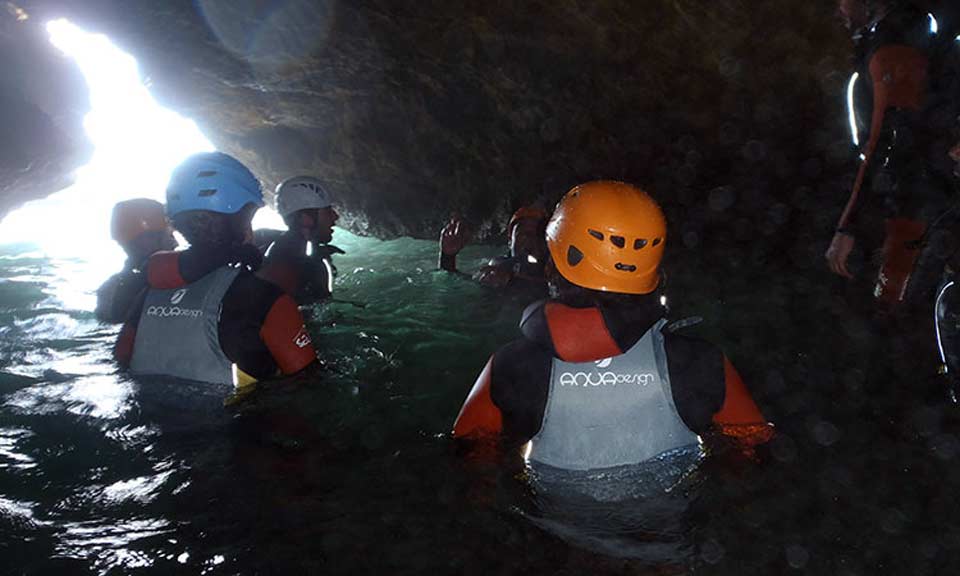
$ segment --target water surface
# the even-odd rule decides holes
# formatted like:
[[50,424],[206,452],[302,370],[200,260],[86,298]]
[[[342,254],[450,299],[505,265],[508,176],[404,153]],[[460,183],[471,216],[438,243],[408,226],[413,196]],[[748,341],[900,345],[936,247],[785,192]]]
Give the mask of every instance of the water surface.
[[[941,574],[960,561],[958,440],[953,415],[913,394],[900,373],[878,366],[879,335],[799,270],[779,277],[762,294],[743,287],[759,285],[762,275],[723,276],[708,264],[710,252],[686,260],[674,254],[670,287],[675,316],[702,315],[708,320],[696,330],[725,346],[781,435],[755,462],[735,454],[714,455],[678,488],[611,507],[569,502],[531,488],[522,466],[500,468],[460,457],[447,434],[463,399],[492,350],[517,335],[516,325],[529,294],[489,291],[464,277],[435,271],[436,243],[405,238],[386,242],[355,237],[338,230],[334,241],[348,252],[337,259],[336,301],[313,308],[309,321],[324,368],[316,377],[277,384],[228,409],[219,391],[156,378],[136,381],[117,371],[109,356],[117,328],[98,324],[92,314],[96,261],[48,257],[32,246],[16,245],[0,249],[0,570],[12,574],[496,573],[731,574]],[[460,257],[468,272],[501,249],[473,246]]]

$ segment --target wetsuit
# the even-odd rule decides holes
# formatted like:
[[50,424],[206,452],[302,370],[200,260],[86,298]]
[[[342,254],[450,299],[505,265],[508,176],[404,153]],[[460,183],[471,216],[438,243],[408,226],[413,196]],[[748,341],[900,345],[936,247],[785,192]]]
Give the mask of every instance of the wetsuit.
[[287,231],[277,237],[264,248],[265,257],[263,266],[258,273],[261,277],[275,284],[294,297],[298,305],[306,305],[324,300],[331,297],[336,270],[332,262],[332,254],[344,252],[335,246],[305,241],[300,235]]
[[[544,278],[544,265],[540,263],[532,263],[523,257],[507,255],[491,259],[473,274],[473,278],[485,284],[484,280],[486,275],[491,273],[505,275],[510,279],[503,285],[517,286],[519,285],[529,289],[533,293],[537,293],[537,299],[546,296],[546,284]],[[440,252],[439,267],[443,270],[450,272],[458,272],[456,265],[456,255],[445,254]]]
[[484,267],[490,267],[501,268],[509,271],[513,279],[519,278],[540,281],[544,280],[544,264],[537,262],[529,262],[525,257],[507,255],[490,260]]
[[[899,3],[858,38],[856,48],[856,74],[851,80],[848,92],[854,143],[860,148],[862,160],[850,198],[840,219],[838,230],[849,234],[859,227],[863,191],[869,190],[870,201],[885,218],[884,259],[874,292],[879,300],[892,304],[908,298],[906,291],[920,252],[920,242],[932,220],[945,209],[951,195],[953,163],[948,154],[956,139],[956,120],[960,107],[957,63],[960,51],[955,40],[957,23],[940,22],[932,15],[906,2]],[[931,286],[921,284],[918,291],[925,292]]]
[[[147,363],[151,366],[166,364],[171,367],[166,373],[174,373],[174,366],[191,363],[183,357],[202,353],[196,372],[197,376],[208,375],[207,366],[221,362],[233,363],[246,374],[256,379],[298,372],[315,361],[316,355],[296,303],[277,286],[251,273],[260,263],[260,253],[251,245],[232,250],[191,248],[180,252],[159,252],[149,259],[145,273],[150,289],[138,312],[124,325],[115,348],[115,356],[122,365],[136,368],[138,352],[136,348],[143,339],[137,335],[145,317],[154,322],[156,317],[176,321],[181,317],[191,321],[195,315],[215,319],[215,329],[206,334],[198,347],[204,350],[178,350],[176,324],[159,331],[169,330],[168,347],[161,347]],[[185,304],[195,286],[197,290],[223,291],[218,303],[211,297],[191,308]],[[206,287],[211,281],[220,281],[220,286]],[[207,314],[202,306],[209,306],[214,314]],[[192,333],[183,335],[184,339],[197,337]],[[211,378],[192,377],[206,382]],[[151,304],[159,297],[161,305]]]
[[[613,308],[572,308],[556,302],[538,303],[528,308],[521,323],[523,337],[500,348],[488,361],[463,406],[454,426],[454,436],[468,438],[499,437],[509,447],[516,447],[542,435],[546,416],[552,411],[552,419],[572,427],[579,409],[576,402],[564,406],[559,391],[572,391],[581,402],[593,397],[602,405],[601,397],[589,394],[611,392],[631,394],[667,390],[671,393],[637,400],[655,409],[656,418],[665,417],[664,424],[672,429],[668,437],[651,442],[638,436],[626,423],[623,410],[615,404],[602,407],[614,418],[621,418],[620,424],[610,436],[625,440],[619,449],[628,455],[646,450],[648,454],[688,443],[691,436],[715,429],[753,445],[768,440],[772,432],[731,363],[719,349],[704,341],[675,334],[663,329],[662,309],[653,296],[639,306]],[[595,427],[581,424],[561,432],[561,438],[584,438],[583,431]],[[581,446],[584,455],[604,451],[612,438],[596,439],[596,445]],[[626,418],[643,419],[655,413],[627,410]],[[635,365],[625,373],[611,368],[622,360]],[[561,405],[551,409],[551,389]],[[611,464],[624,454],[611,454]],[[605,413],[593,414],[603,423]],[[660,355],[660,365],[649,359]],[[561,462],[572,455],[555,457]],[[647,444],[638,448],[631,444]]]
[[147,287],[146,277],[143,273],[139,264],[132,264],[129,258],[125,264],[123,270],[112,276],[97,289],[97,302],[95,312],[96,317],[100,322],[117,324],[125,322],[131,309],[135,307],[141,294]]

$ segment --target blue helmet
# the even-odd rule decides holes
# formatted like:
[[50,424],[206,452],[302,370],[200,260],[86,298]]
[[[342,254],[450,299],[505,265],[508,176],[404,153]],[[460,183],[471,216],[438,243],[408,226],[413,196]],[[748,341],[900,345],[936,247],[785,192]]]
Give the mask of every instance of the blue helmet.
[[260,207],[264,206],[262,189],[260,183],[247,167],[231,156],[220,152],[207,152],[192,155],[183,161],[173,172],[167,186],[166,197],[167,216],[172,217],[183,212],[195,210],[202,210],[234,215],[249,203]]

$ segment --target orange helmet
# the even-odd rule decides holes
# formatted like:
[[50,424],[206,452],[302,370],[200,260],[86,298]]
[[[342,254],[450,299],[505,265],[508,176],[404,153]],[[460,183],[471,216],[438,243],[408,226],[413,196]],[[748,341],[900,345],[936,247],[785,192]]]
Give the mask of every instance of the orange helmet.
[[148,231],[161,231],[166,230],[168,226],[163,206],[160,202],[143,198],[138,198],[119,202],[114,206],[111,221],[111,237],[121,245],[127,245],[134,241],[141,233]]
[[659,283],[659,266],[664,250],[666,234],[666,221],[660,207],[647,193],[629,184],[613,181],[594,181],[574,187],[561,200],[547,226],[547,245],[558,272],[571,283],[588,289],[629,294],[646,294],[654,291]]
[[509,221],[507,229],[509,235],[512,231],[513,227],[518,224],[522,220],[526,219],[547,220],[547,212],[541,208],[534,206],[525,206],[516,210]]

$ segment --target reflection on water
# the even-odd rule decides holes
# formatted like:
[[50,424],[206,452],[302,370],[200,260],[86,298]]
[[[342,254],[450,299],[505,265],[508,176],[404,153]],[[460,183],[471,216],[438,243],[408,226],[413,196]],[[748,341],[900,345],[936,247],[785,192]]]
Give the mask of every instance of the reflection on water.
[[558,469],[534,461],[527,463],[527,476],[532,492],[530,509],[520,509],[522,515],[541,528],[574,546],[613,557],[639,559],[643,564],[681,566],[692,564],[693,546],[689,513],[701,479],[696,472],[705,454],[699,444],[667,452],[641,465],[628,465],[597,470],[575,471]]
[[0,497],[0,515],[5,522],[15,526],[19,525],[26,528],[35,528],[45,523],[39,521],[34,517],[33,508],[37,505],[33,503],[19,502]]
[[0,430],[0,469],[5,469],[28,470],[36,466],[36,462],[29,456],[19,451],[18,444],[23,440],[31,437],[34,434],[29,430],[21,428],[5,428]]
[[93,569],[102,574],[114,569],[127,569],[148,567],[154,565],[155,557],[151,552],[138,550],[134,547],[139,541],[152,539],[174,533],[172,527],[165,521],[153,519],[134,519],[119,521],[113,518],[64,524],[62,534],[57,543],[54,554],[56,559],[73,559],[87,561]]
[[[22,564],[47,573],[73,566],[97,573],[151,568],[162,573],[180,565],[195,573],[236,570],[238,559],[276,539],[272,523],[292,543],[276,547],[280,558],[261,565],[304,565],[296,534],[303,531],[302,543],[328,542],[328,547],[365,548],[378,539],[369,522],[385,507],[403,515],[404,501],[391,491],[381,494],[369,484],[393,476],[409,487],[420,482],[419,475],[390,474],[392,468],[435,464],[444,450],[437,434],[445,432],[477,366],[494,345],[511,333],[525,300],[518,298],[494,307],[465,308],[459,303],[495,304],[500,297],[463,278],[434,271],[436,244],[406,239],[384,242],[361,239],[337,230],[336,242],[349,253],[338,258],[337,300],[309,311],[326,369],[320,381],[276,386],[233,409],[223,409],[224,390],[155,378],[134,380],[116,372],[109,353],[118,328],[99,325],[92,317],[95,287],[108,273],[79,258],[47,257],[30,245],[6,246],[0,254],[0,516],[5,527],[0,549],[28,537]],[[500,250],[471,246],[461,261],[474,264]],[[470,330],[486,333],[482,339],[469,337]],[[421,455],[405,456],[416,445]],[[341,531],[338,519],[351,519]],[[309,562],[322,562],[323,552]]]
[[[116,372],[109,353],[118,328],[98,325],[91,315],[93,281],[72,281],[84,261],[42,257],[30,246],[0,247],[0,547],[4,572],[38,574],[210,573],[223,574],[323,573],[328,574],[779,574],[791,570],[813,574],[945,574],[960,561],[956,420],[940,408],[906,409],[903,420],[872,420],[863,389],[878,385],[863,378],[849,384],[850,357],[838,357],[836,365],[798,364],[781,348],[737,363],[761,390],[765,378],[783,400],[767,398],[764,407],[798,412],[822,395],[835,412],[778,418],[779,436],[762,467],[708,457],[680,482],[687,465],[663,462],[646,476],[614,475],[594,480],[583,494],[555,488],[543,474],[463,460],[446,435],[467,392],[492,350],[517,335],[516,323],[529,297],[486,290],[467,279],[435,271],[436,243],[406,239],[383,242],[359,238],[337,230],[333,241],[348,252],[338,256],[335,301],[312,308],[309,321],[324,368],[317,377],[270,384],[236,406],[223,408],[224,390],[163,379],[132,379]],[[472,246],[459,259],[468,270],[500,249]],[[692,301],[701,278],[676,274],[670,284]],[[746,298],[737,311],[752,311],[758,303]]]

